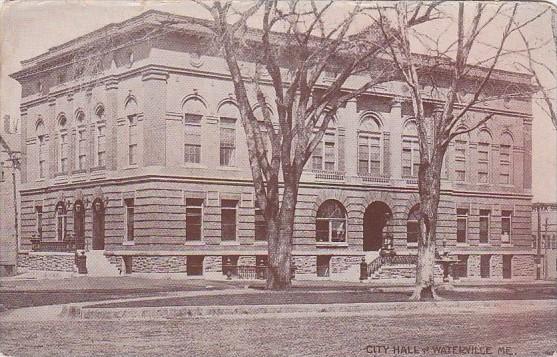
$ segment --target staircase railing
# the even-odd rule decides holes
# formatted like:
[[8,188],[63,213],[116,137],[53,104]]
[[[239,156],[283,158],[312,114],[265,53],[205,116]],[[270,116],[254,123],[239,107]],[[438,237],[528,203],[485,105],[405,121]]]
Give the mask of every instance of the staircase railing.
[[417,255],[394,255],[392,256],[379,256],[372,261],[368,265],[368,276],[371,277],[381,266],[386,265],[406,264],[411,265],[415,265],[417,262]]

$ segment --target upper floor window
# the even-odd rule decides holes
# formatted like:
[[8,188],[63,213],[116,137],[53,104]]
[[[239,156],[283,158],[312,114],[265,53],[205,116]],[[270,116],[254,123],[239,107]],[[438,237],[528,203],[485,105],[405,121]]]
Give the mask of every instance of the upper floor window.
[[317,242],[346,242],[347,213],[343,205],[337,200],[330,199],[325,201],[319,206],[316,217],[316,238]]
[[44,178],[46,175],[46,159],[48,156],[46,145],[46,136],[45,131],[44,124],[41,119],[36,127],[37,138],[38,144],[38,153],[37,157],[39,174],[39,178]]
[[419,231],[419,213],[420,207],[418,205],[413,206],[408,215],[407,222],[407,243],[412,243],[410,244],[418,243]]
[[483,209],[479,211],[479,220],[480,226],[479,239],[480,243],[488,243],[489,241],[490,219],[491,212],[492,211]]
[[402,146],[402,177],[416,177],[418,176],[420,161],[418,140],[417,129],[416,125],[412,120],[406,123],[403,131]]
[[491,136],[486,130],[482,130],[479,135],[478,146],[478,183],[488,183],[489,181],[490,160],[491,152]]
[[370,175],[377,176],[381,175],[381,150],[382,144],[381,129],[378,119],[368,116],[363,119],[360,128],[358,135],[358,175]]
[[500,151],[499,155],[500,159],[500,177],[499,184],[511,184],[512,182],[511,171],[512,173],[512,148],[513,142],[512,138],[508,133],[504,133],[501,138]]
[[78,170],[86,170],[87,150],[88,150],[87,143],[87,139],[85,123],[85,116],[83,112],[79,111],[76,116],[76,122],[78,126],[76,135],[77,159],[77,166]]
[[322,140],[315,149],[312,154],[312,169],[317,170],[335,171],[336,169],[337,158],[336,157],[336,136],[334,132],[326,132],[323,136]]
[[511,239],[512,214],[512,211],[508,210],[503,210],[501,216],[501,242],[504,243],[510,243]]
[[58,171],[61,173],[66,173],[68,170],[68,158],[69,146],[67,128],[66,129],[67,120],[65,116],[61,114],[58,119],[59,141],[59,164]]
[[138,165],[138,154],[139,156],[138,147],[139,136],[138,129],[138,110],[136,101],[133,97],[129,97],[127,101],[125,106],[125,110],[126,116],[128,120],[128,165]]
[[195,163],[197,164],[201,162],[201,130],[203,114],[205,114],[206,108],[202,101],[194,98],[185,102],[183,107],[184,117],[184,163]]
[[227,102],[220,106],[218,112],[220,119],[220,166],[235,166],[236,162],[236,132],[237,118],[239,118],[239,112],[237,107],[233,103]]
[[106,128],[104,120],[105,112],[103,105],[99,105],[95,111],[96,119],[97,123],[95,137],[95,146],[96,150],[95,157],[95,165],[98,167],[105,167],[106,163]]
[[37,238],[41,239],[42,238],[43,228],[43,210],[42,206],[35,206],[36,222],[36,230]]
[[221,231],[223,241],[232,241],[236,240],[237,208],[238,200],[222,200],[221,205]]
[[455,181],[459,181],[462,182],[466,181],[467,152],[468,144],[467,140],[461,138],[455,141]]

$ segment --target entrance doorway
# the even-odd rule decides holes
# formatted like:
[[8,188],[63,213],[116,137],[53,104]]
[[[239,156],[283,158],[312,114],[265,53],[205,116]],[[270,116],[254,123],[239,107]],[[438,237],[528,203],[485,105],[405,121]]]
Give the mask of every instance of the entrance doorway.
[[104,239],[105,241],[104,233],[105,235],[105,218],[104,205],[102,199],[95,199],[92,204],[93,212],[93,229],[92,250],[104,250],[105,244]]
[[377,251],[383,246],[383,232],[387,225],[392,214],[390,208],[383,202],[377,201],[370,204],[367,208],[364,214],[363,233],[363,251]]
[[511,279],[512,275],[512,255],[503,255],[503,272],[502,270],[503,275],[503,279]]
[[85,209],[82,200],[77,200],[74,204],[74,238],[77,249],[85,249]]

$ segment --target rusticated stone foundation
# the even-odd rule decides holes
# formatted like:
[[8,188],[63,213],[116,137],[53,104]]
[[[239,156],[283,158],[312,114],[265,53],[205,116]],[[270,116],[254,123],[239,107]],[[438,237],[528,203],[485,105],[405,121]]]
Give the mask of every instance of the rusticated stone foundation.
[[18,268],[39,271],[49,271],[70,272],[74,272],[75,268],[74,267],[75,257],[74,253],[44,252],[29,252],[27,253],[19,253],[17,260]]

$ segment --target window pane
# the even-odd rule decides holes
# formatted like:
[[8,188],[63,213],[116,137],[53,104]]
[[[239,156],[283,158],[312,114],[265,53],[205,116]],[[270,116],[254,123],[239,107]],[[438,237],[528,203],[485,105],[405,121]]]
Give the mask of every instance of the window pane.
[[329,241],[329,224],[328,220],[322,220],[320,219],[316,221],[316,240],[319,242],[325,242]]
[[410,243],[417,243],[418,241],[418,234],[419,230],[418,222],[416,221],[408,221],[407,224],[407,242]]
[[333,242],[344,242],[346,239],[346,229],[345,231],[346,222],[344,221],[335,220],[331,222],[332,233],[332,237],[331,238]]

